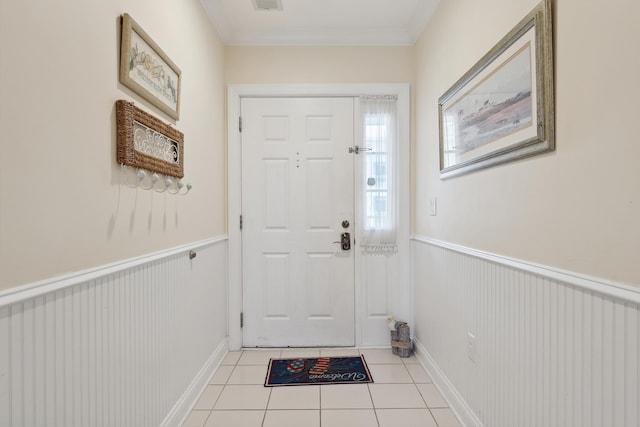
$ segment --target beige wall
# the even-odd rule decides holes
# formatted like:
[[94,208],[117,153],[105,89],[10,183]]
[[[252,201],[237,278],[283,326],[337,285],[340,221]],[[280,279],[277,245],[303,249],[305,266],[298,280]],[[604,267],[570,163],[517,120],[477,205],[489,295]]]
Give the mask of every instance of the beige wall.
[[[198,0],[174,1],[115,0],[105,1],[67,0],[63,2],[3,0],[0,5],[3,22],[0,28],[0,118],[2,161],[0,174],[0,290],[225,234],[225,187],[223,47]],[[120,170],[115,161],[115,125],[114,104],[117,99],[127,99],[185,133],[185,179],[195,187],[186,198],[127,188],[122,185]],[[181,69],[183,73],[181,119],[176,123],[118,83],[119,14],[128,12]]]
[[[0,122],[3,163],[0,172],[0,290],[218,235],[225,233],[224,83],[300,83],[411,82],[415,136],[413,151],[414,198],[413,228],[416,233],[520,259],[640,286],[640,196],[639,145],[631,124],[636,122],[640,86],[634,84],[640,59],[635,53],[640,39],[634,19],[640,11],[639,3],[629,0],[616,0],[604,7],[575,0],[557,0],[555,8],[556,90],[556,152],[445,181],[438,178],[437,99],[538,2],[533,0],[474,2],[455,0],[443,1],[417,47],[223,47],[197,0],[182,2],[179,7],[169,0],[150,3],[140,0],[102,2],[66,1],[63,6],[46,1],[0,1],[0,16],[7,17],[0,28]],[[182,118],[174,125],[185,134],[185,173],[194,188],[189,196],[180,198],[123,187],[115,156],[114,100],[127,98],[167,122],[173,122],[117,82],[119,16],[123,11],[131,14],[183,71]],[[426,216],[428,196],[438,197],[438,217]]]
[[[418,234],[535,263],[632,285],[640,286],[640,147],[637,130],[640,88],[636,83],[640,61],[638,46],[640,38],[636,17],[640,15],[640,3],[629,0],[613,0],[606,4],[576,0],[557,0],[554,5],[556,80],[556,152],[443,181],[439,180],[437,99],[537,4],[537,0],[490,0],[482,2],[448,0],[442,2],[416,48],[417,76],[415,171],[415,208],[414,229]],[[438,216],[427,216],[428,196],[438,197]]]
[[304,47],[249,47],[227,46],[225,59],[227,84],[314,83],[411,83],[413,79],[414,64],[413,59],[413,47],[322,47],[318,46]]

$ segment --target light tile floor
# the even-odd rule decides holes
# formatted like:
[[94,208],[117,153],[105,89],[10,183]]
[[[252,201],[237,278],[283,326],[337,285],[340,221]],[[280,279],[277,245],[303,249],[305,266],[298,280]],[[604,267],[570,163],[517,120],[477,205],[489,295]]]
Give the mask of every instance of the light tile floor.
[[[307,349],[259,350],[249,349],[228,354],[201,395],[182,427],[460,427],[459,422],[415,356],[401,358],[393,354],[390,349]],[[363,354],[375,383],[348,385],[317,385],[290,387],[263,387],[269,358],[335,356],[345,356]]]

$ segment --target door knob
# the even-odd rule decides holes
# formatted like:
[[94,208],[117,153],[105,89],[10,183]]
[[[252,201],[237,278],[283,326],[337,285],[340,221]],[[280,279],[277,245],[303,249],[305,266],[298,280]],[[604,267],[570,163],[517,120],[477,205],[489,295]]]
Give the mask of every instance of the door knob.
[[350,250],[351,246],[350,232],[344,232],[342,233],[341,234],[341,239],[342,240],[333,242],[341,245],[341,249],[345,251],[346,251]]

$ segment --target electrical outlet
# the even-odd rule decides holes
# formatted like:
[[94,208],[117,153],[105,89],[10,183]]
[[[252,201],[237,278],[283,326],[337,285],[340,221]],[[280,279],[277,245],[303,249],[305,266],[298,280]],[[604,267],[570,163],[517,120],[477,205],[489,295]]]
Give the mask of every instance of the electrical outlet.
[[466,343],[467,351],[467,356],[471,361],[475,363],[476,357],[476,339],[475,335],[470,332],[467,332],[467,339]]
[[436,216],[437,214],[437,198],[435,197],[430,197],[429,200],[429,215],[432,216]]

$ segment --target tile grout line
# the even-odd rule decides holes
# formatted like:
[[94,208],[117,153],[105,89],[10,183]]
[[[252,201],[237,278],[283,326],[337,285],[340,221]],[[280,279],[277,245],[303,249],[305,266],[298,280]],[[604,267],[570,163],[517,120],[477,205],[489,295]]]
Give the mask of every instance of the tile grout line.
[[439,425],[429,406],[428,402],[427,402],[425,397],[423,396],[418,387],[418,385],[412,377],[413,382],[414,380],[414,385],[424,403],[427,410],[430,416],[431,416],[435,423],[437,427],[439,427]]
[[[264,427],[268,410],[271,397],[271,396],[273,389],[271,386],[269,389],[269,394],[263,415],[262,424],[261,422],[261,427]],[[282,350],[280,350],[280,352],[278,356],[279,358],[282,354]],[[265,380],[266,382],[266,378],[265,376]]]
[[380,420],[379,420],[377,411],[375,403],[373,399],[373,398],[370,385],[372,385],[370,383],[366,385],[369,393],[369,397],[370,397],[373,410],[375,418],[376,418],[377,427],[381,426],[380,425]]
[[216,405],[218,401],[223,394],[225,389],[226,388],[233,373],[238,365],[239,360],[242,355],[243,351],[241,351],[239,356],[237,360],[235,361],[233,365],[225,365],[228,366],[232,366],[232,368],[230,373],[228,377],[226,378],[219,395],[218,396],[212,408],[208,418],[204,425],[206,426],[208,420],[212,415]]
[[[319,427],[322,427],[322,385],[318,385],[319,389]],[[320,354],[322,358],[321,351],[320,353]]]
[[271,387],[269,390],[269,396],[267,400],[266,406],[264,411],[262,421],[261,423],[261,427],[264,427],[268,410],[272,392],[273,389]]
[[[213,408],[212,409],[207,416],[204,423],[203,422],[203,427],[206,426],[207,423],[210,417],[212,416]],[[214,405],[215,407],[215,404]]]
[[[447,409],[448,407],[437,407],[431,408],[428,403],[424,395],[420,391],[418,385],[431,383],[418,383],[416,379],[409,369],[409,365],[413,366],[414,364],[408,364],[407,360],[401,359],[399,366],[403,366],[421,399],[433,420],[435,425],[439,425],[431,409]],[[215,406],[219,401],[233,374],[239,366],[252,366],[250,365],[240,365],[241,359],[246,352],[241,350],[240,353],[233,364],[225,365],[231,367],[231,371],[222,385],[222,389],[211,409],[207,411],[208,414],[204,422],[205,426],[211,419]],[[380,420],[378,410],[386,409],[376,407],[371,388],[371,384],[367,384],[368,389],[368,393],[376,421],[378,427],[380,426]],[[324,411],[322,407],[323,389],[321,385],[318,394],[318,399],[319,407],[318,411],[320,426],[322,426],[323,416]],[[270,399],[272,398],[273,389],[270,389],[263,415],[261,423],[261,427],[265,426],[267,413],[269,410]],[[371,365],[393,366],[398,364],[390,362],[386,364],[384,360],[382,363],[372,363]],[[392,382],[390,383],[379,383],[382,384],[409,384]],[[282,353],[280,349],[280,357],[285,357]],[[283,409],[289,411],[293,411],[294,407],[290,409]],[[359,350],[358,353],[363,356],[363,352]],[[345,408],[347,410],[354,410],[355,408],[351,409]],[[256,364],[257,367],[263,364]],[[323,357],[321,353],[319,357]],[[211,385],[218,385],[216,384],[208,384]]]

